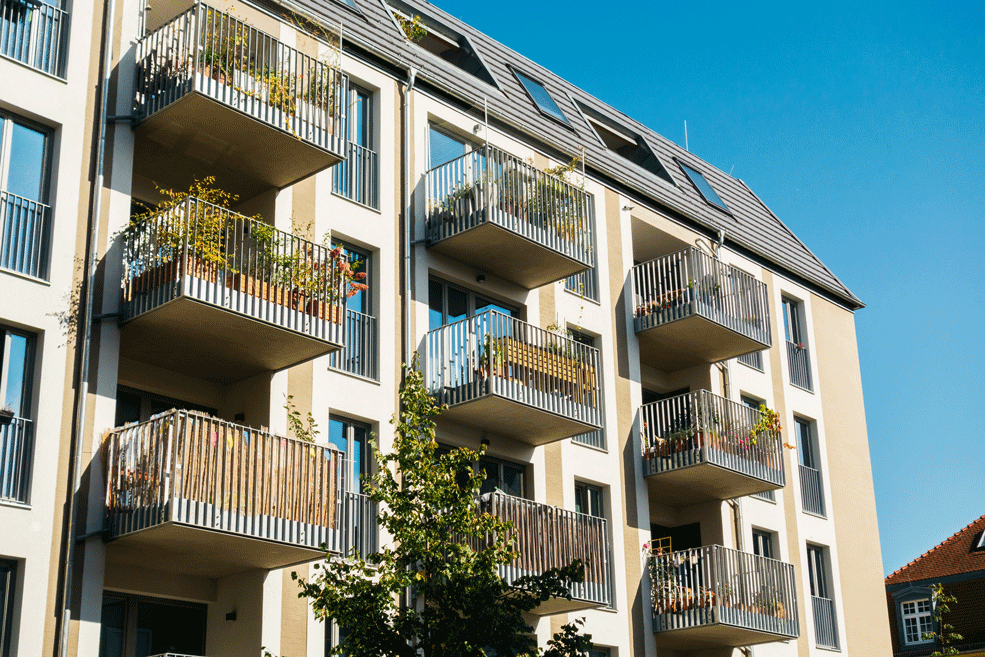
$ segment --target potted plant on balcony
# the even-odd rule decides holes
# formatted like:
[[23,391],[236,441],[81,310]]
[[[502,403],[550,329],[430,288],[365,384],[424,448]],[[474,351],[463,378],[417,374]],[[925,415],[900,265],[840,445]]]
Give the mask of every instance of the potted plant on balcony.
[[15,416],[15,411],[11,407],[4,405],[0,410],[0,426],[6,426],[11,424]]
[[440,206],[445,215],[445,221],[453,221],[457,219],[471,220],[475,212],[482,206],[483,180],[479,178],[472,182],[462,183],[454,187],[445,198]]
[[[757,420],[753,427],[749,430],[744,445],[747,449],[752,446],[757,445],[760,439],[769,441],[773,436],[779,436],[782,429],[780,422],[780,417],[777,412],[765,406],[765,404],[760,404]],[[772,450],[767,450],[768,454],[772,455]]]
[[491,333],[487,333],[483,339],[481,350],[478,361],[478,369],[477,373],[481,379],[489,375],[506,376],[505,355],[502,342],[502,338],[496,338]]
[[525,221],[527,217],[527,192],[532,182],[529,176],[524,174],[519,163],[514,163],[514,166],[506,165],[504,172],[496,181],[499,194],[499,208],[504,212],[515,217],[521,221]]
[[783,619],[786,618],[786,612],[782,601],[782,597],[780,592],[776,586],[769,584],[763,584],[760,589],[753,597],[752,603],[754,611],[761,614]]

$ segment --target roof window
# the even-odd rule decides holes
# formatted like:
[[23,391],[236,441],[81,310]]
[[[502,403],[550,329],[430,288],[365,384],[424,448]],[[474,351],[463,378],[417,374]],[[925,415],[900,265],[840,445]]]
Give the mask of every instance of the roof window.
[[609,150],[652,173],[669,183],[675,184],[669,173],[641,135],[621,125],[599,112],[590,108],[575,100],[576,105],[590,127],[594,132],[601,143]]
[[570,123],[543,84],[536,81],[511,67],[511,69],[534,103],[542,113],[558,121],[570,126]]
[[678,163],[695,186],[706,202],[726,212],[729,212],[728,207],[710,184],[701,173],[682,162],[678,161]]
[[466,36],[428,15],[422,13],[400,0],[384,0],[398,26],[408,40],[465,72],[493,86],[497,86],[494,78],[482,61]]

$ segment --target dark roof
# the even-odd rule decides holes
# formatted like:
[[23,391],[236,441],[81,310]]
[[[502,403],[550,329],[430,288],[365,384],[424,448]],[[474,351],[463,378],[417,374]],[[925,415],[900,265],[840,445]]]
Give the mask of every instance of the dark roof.
[[[732,177],[598,99],[431,4],[417,0],[401,0],[423,16],[438,20],[466,36],[498,84],[494,87],[407,41],[380,0],[355,0],[359,13],[332,0],[289,0],[293,4],[317,16],[344,23],[344,41],[350,41],[384,59],[419,69],[419,78],[480,108],[487,97],[489,115],[562,153],[575,157],[584,146],[589,169],[712,231],[726,230],[727,240],[828,292],[850,308],[862,308],[862,302],[798,239],[741,180]],[[582,118],[572,99],[643,136],[678,184],[672,185],[655,175],[605,148]],[[569,128],[542,114],[506,65],[518,66],[543,84],[572,124]],[[674,157],[701,172],[729,207],[732,217],[709,205],[674,162]]]
[[976,544],[985,529],[985,514],[938,545],[885,578],[885,585],[891,585],[940,578],[948,576],[985,570],[985,550],[976,549]]

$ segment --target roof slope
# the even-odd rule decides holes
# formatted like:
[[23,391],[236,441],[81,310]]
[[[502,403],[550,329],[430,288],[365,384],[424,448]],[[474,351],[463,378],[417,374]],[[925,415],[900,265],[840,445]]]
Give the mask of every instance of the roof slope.
[[[344,24],[344,37],[393,62],[416,66],[421,78],[455,95],[469,99],[477,108],[488,102],[489,114],[572,156],[585,149],[587,166],[628,186],[640,194],[715,231],[726,230],[727,239],[822,288],[851,308],[863,307],[860,300],[791,232],[741,180],[732,177],[586,92],[429,3],[421,0],[402,0],[405,4],[465,35],[499,85],[491,86],[406,40],[381,0],[355,0],[360,14],[332,0],[292,0],[292,4]],[[574,100],[641,135],[677,183],[673,186],[654,174],[612,152],[602,145],[575,105]],[[508,66],[508,63],[543,84],[572,124],[568,127],[540,113]],[[675,158],[702,172],[731,210],[733,217],[709,205],[674,162]]]
[[978,538],[985,529],[985,514],[943,542],[888,576],[885,580],[886,585],[940,578],[946,576],[978,571],[985,571],[985,550],[974,550]]

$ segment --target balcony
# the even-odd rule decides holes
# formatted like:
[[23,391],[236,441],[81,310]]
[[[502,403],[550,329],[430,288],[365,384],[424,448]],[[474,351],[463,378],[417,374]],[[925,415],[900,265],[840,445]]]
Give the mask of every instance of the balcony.
[[473,317],[444,326],[426,334],[425,384],[440,404],[449,404],[440,417],[488,432],[539,446],[601,427],[601,396],[598,351],[562,335],[541,329],[495,311],[487,311]]
[[499,575],[510,584],[523,576],[543,574],[547,569],[566,567],[576,559],[583,561],[585,568],[585,580],[571,585],[571,600],[556,598],[546,601],[532,612],[537,615],[549,615],[611,605],[611,590],[608,537],[605,519],[574,512],[497,492],[483,495],[480,501],[480,511],[494,515],[513,524],[516,547],[520,554],[516,560],[499,568]]
[[660,648],[693,650],[744,646],[793,639],[800,635],[793,565],[716,545],[668,553],[654,552],[649,559],[648,568],[656,645]]
[[14,416],[7,425],[0,423],[0,501],[27,505],[30,501],[30,485],[34,450],[33,423],[29,420]]
[[171,188],[184,188],[188,181],[161,180],[170,173],[162,168],[160,162],[191,162],[194,168],[216,176],[223,188],[246,199],[270,188],[282,188],[344,160],[348,151],[345,93],[348,78],[335,67],[288,46],[238,19],[199,2],[139,40],[136,50],[137,74],[134,110],[136,137],[134,166],[137,174]]
[[635,266],[632,273],[635,304],[634,323],[639,342],[641,362],[666,371],[673,371],[703,363],[714,363],[770,347],[771,339],[766,285],[753,277],[718,260],[693,247]]
[[333,192],[338,195],[357,203],[379,211],[379,161],[377,153],[373,150],[350,142],[348,158],[333,169]]
[[263,371],[277,371],[343,348],[345,331],[344,314],[345,281],[332,250],[190,196],[176,207],[153,217],[128,230],[124,236],[121,353],[136,360],[222,383],[239,380]]
[[490,145],[480,150],[454,159],[426,173],[427,201],[427,240],[430,249],[529,289],[533,289],[565,278],[594,266],[594,214],[591,196],[582,189],[541,171]]
[[0,268],[7,269],[39,279],[48,279],[48,266],[49,237],[51,218],[51,208],[41,203],[0,190]]
[[174,410],[154,416],[150,421],[130,424],[112,431],[103,443],[107,478],[107,511],[108,555],[122,564],[165,563],[169,571],[215,578],[254,569],[280,568],[324,557],[323,543],[331,553],[346,554],[353,548],[375,549],[375,509],[367,497],[346,491],[345,474],[349,468],[341,453],[329,446],[298,441],[230,423],[197,412]]
[[639,421],[644,473],[653,501],[678,507],[711,500],[725,500],[782,488],[785,484],[781,437],[778,431],[765,430],[760,422],[764,415],[759,411],[703,390],[643,405],[639,410]]
[[0,56],[14,60],[47,74],[64,79],[64,59],[69,18],[68,12],[39,0],[0,0]]

